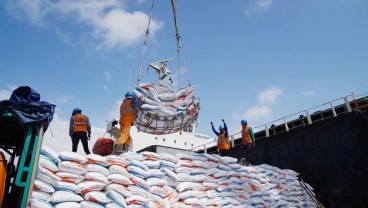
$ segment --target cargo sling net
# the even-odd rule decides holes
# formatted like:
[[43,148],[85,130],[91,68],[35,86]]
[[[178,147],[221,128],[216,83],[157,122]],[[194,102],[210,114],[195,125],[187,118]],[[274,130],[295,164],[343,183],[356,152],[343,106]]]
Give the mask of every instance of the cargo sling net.
[[137,97],[144,96],[143,104],[138,111],[135,121],[135,126],[141,131],[152,134],[170,134],[179,131],[184,127],[189,125],[197,119],[199,108],[199,101],[195,96],[195,89],[193,86],[189,86],[176,90],[167,82],[163,80],[158,80],[157,82],[145,83],[141,83],[132,91]]
[[158,61],[148,65],[158,73],[158,80],[153,82],[140,83],[141,70],[145,52],[154,2],[153,0],[146,34],[138,77],[137,84],[132,91],[136,96],[138,98],[143,96],[143,104],[138,110],[135,121],[135,125],[139,131],[157,135],[174,133],[179,131],[184,127],[190,125],[197,120],[199,109],[199,99],[195,97],[195,87],[191,86],[188,76],[183,55],[181,49],[180,39],[176,19],[175,1],[172,0],[172,5],[174,16],[174,20],[176,32],[178,58],[179,82],[180,87],[180,60],[183,63],[189,85],[183,88],[175,89],[172,85],[172,79],[167,79],[167,75],[172,73],[167,67],[168,62],[174,60],[173,58]]

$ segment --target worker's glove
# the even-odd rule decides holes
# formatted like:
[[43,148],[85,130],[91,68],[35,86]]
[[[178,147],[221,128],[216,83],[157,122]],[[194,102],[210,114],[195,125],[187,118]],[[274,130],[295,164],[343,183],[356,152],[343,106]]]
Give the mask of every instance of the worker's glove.
[[88,140],[90,140],[91,136],[90,132],[88,135]]
[[226,120],[222,119],[222,122],[225,123],[225,121]]
[[213,122],[212,121],[210,122],[211,126],[213,126]]

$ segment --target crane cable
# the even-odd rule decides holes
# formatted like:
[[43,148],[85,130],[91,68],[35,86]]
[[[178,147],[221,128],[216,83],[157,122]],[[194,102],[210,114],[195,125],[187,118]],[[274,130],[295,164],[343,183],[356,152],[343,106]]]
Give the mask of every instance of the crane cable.
[[176,15],[176,9],[175,0],[171,0],[172,7],[173,11],[174,21],[176,33],[177,45],[178,58],[178,62],[179,80],[179,87],[180,85],[180,56],[181,56],[184,66],[184,67],[186,74],[187,79],[189,86],[191,85],[189,79],[188,70],[187,70],[182,51],[182,49],[180,41],[180,37],[178,27]]
[[148,37],[149,33],[150,23],[151,21],[153,8],[154,4],[154,0],[152,0],[152,4],[151,6],[149,20],[146,32],[145,37],[144,43],[143,50],[141,58],[140,66],[138,74],[137,85],[138,85],[140,81],[141,73],[143,62],[145,52],[147,44]]

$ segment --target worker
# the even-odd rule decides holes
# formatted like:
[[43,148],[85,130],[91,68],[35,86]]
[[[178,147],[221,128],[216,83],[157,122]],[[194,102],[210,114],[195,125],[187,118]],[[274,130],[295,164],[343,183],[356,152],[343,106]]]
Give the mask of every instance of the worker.
[[137,108],[141,106],[143,100],[143,96],[142,96],[138,99],[133,92],[128,92],[125,94],[125,98],[123,102],[120,107],[120,117],[119,121],[120,127],[120,135],[115,144],[113,154],[118,155],[128,150],[129,148],[132,144],[132,139],[130,135],[130,130],[134,123],[137,111]]
[[219,128],[219,133],[214,127],[213,122],[211,122],[211,126],[214,133],[217,135],[218,139],[217,144],[217,148],[220,153],[221,156],[229,156],[230,154],[230,141],[229,139],[227,126],[224,120],[225,119],[222,119],[223,125],[220,125]]
[[91,153],[90,152],[88,146],[88,140],[90,140],[91,134],[91,128],[90,124],[89,119],[88,117],[82,114],[82,110],[79,108],[74,108],[72,114],[72,116],[70,120],[69,134],[72,140],[72,150],[73,152],[77,152],[79,141],[80,140],[81,140],[83,147],[84,150],[87,155]]
[[244,150],[245,154],[246,161],[246,165],[251,165],[251,163],[254,163],[254,155],[253,148],[255,145],[255,137],[253,131],[251,127],[248,127],[248,123],[246,119],[242,119],[244,120],[241,120],[242,130],[241,129],[242,141],[242,146]]

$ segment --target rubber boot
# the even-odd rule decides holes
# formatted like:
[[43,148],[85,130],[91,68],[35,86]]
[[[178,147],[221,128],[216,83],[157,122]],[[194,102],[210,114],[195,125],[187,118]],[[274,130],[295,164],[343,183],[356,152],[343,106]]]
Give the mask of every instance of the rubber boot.
[[115,144],[114,149],[112,153],[114,155],[118,155],[118,156],[123,153],[126,152],[125,149],[125,145],[123,144]]

